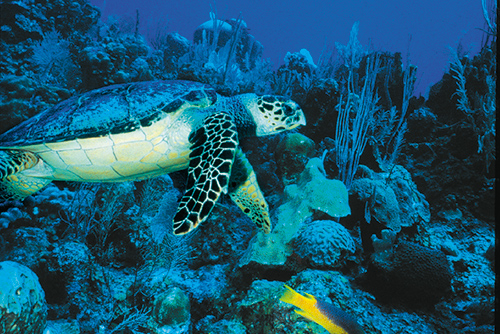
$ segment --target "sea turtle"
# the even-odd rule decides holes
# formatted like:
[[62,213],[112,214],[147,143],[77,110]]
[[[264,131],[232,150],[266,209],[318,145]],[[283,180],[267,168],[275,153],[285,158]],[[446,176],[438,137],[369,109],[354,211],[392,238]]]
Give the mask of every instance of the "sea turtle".
[[305,125],[305,117],[299,105],[290,99],[269,95],[242,94],[231,97],[222,97],[211,87],[201,83],[180,80],[176,81],[155,81],[120,84],[97,89],[68,99],[14,127],[0,136],[0,200],[22,199],[36,192],[54,180],[94,182],[118,182],[144,179],[188,168],[187,187],[173,220],[175,234],[184,234],[192,230],[207,218],[221,194],[229,192],[231,198],[264,232],[270,232],[270,223],[267,205],[259,187],[252,167],[239,147],[238,137],[270,135]]

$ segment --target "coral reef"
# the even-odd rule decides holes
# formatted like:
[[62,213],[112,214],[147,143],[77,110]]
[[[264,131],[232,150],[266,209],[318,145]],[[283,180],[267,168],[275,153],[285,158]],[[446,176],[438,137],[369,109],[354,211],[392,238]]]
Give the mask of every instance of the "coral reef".
[[[56,182],[23,201],[0,203],[0,315],[0,333],[249,333],[327,333],[322,327],[296,314],[291,306],[279,301],[285,284],[333,304],[356,318],[367,334],[394,333],[493,333],[495,329],[495,188],[496,32],[488,37],[478,56],[464,57],[459,49],[452,53],[450,68],[425,98],[411,95],[416,67],[405,63],[400,52],[371,52],[357,41],[358,25],[354,25],[348,45],[336,44],[336,52],[326,50],[315,63],[307,49],[282,55],[286,62],[275,71],[262,56],[263,47],[242,19],[220,19],[212,12],[208,22],[193,22],[194,36],[183,36],[162,26],[147,36],[139,34],[139,20],[116,18],[101,22],[100,11],[85,0],[31,1],[0,1],[0,133],[77,93],[116,83],[162,79],[186,79],[210,84],[224,96],[248,92],[286,95],[302,105],[308,124],[287,134],[264,138],[241,139],[240,144],[255,170],[270,209],[273,228],[269,235],[257,232],[255,226],[225,195],[219,200],[208,220],[192,235],[173,237],[171,222],[187,180],[183,171],[145,181],[110,184],[80,184]],[[337,162],[340,148],[337,124],[340,110],[348,110],[346,123],[351,130],[358,110],[373,59],[378,59],[372,79],[373,109],[366,132],[367,138],[349,191],[343,183]]]
[[298,183],[289,185],[285,188],[283,200],[283,204],[277,208],[273,216],[275,218],[276,224],[269,235],[258,234],[252,239],[246,252],[240,261],[240,265],[255,263],[269,266],[284,265],[292,250],[288,245],[306,220],[313,216],[314,211],[321,211],[332,217],[342,217],[350,214],[347,191],[343,183],[337,180],[328,180],[322,172],[323,166],[320,158],[312,158],[307,164],[304,171],[299,176]]
[[47,326],[45,329],[45,333],[58,334],[79,334],[80,330],[78,324],[76,320],[50,320],[47,322]]
[[183,325],[189,328],[190,314],[190,310],[189,299],[185,292],[181,289],[176,287],[170,289],[156,295],[153,304],[152,317],[160,324],[160,328],[164,326]]
[[246,327],[238,321],[221,319],[223,320],[215,321],[215,316],[207,316],[200,321],[196,327],[196,330],[201,334],[219,333],[236,334],[246,334],[247,332]]
[[16,334],[29,333],[40,334],[44,331],[47,320],[47,305],[44,291],[41,286],[35,273],[25,266],[16,262],[8,261],[4,261],[0,263],[0,332],[7,334]]
[[13,231],[9,230],[4,235],[5,240],[9,242],[5,250],[4,257],[6,259],[22,263],[30,268],[35,268],[40,265],[41,260],[50,253],[49,249],[51,245],[49,238],[45,230],[37,227],[22,227]]
[[409,227],[415,224],[421,223],[428,223],[430,220],[430,215],[429,204],[426,200],[423,194],[418,191],[416,186],[412,180],[410,173],[403,167],[399,165],[395,165],[389,172],[379,173],[375,173],[365,166],[359,166],[362,171],[362,176],[353,181],[351,191],[357,200],[365,203],[365,217],[369,224],[372,219],[386,227],[398,232],[404,227]]
[[17,207],[14,207],[10,208],[6,211],[0,213],[0,228],[8,228],[10,224],[15,222],[19,219],[30,219],[29,215],[22,211],[18,208]]
[[[453,55],[454,60],[450,66],[449,72],[445,73],[440,81],[431,87],[428,98],[420,107],[421,111],[409,119],[418,118],[418,122],[409,122],[409,130],[406,137],[408,143],[403,150],[406,168],[410,171],[419,189],[426,189],[426,199],[434,204],[432,210],[439,213],[448,195],[453,194],[464,211],[487,221],[493,222],[495,209],[493,205],[495,188],[494,180],[495,150],[491,140],[494,136],[495,117],[494,117],[496,90],[496,37],[490,45],[485,45],[479,54],[471,58],[464,56]],[[424,128],[428,129],[423,137],[421,133]]]

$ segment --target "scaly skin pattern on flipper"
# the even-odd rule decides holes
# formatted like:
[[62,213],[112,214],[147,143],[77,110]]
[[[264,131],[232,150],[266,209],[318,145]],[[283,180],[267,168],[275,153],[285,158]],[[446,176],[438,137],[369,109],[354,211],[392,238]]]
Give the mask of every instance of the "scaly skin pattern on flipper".
[[24,151],[6,150],[0,150],[0,180],[5,181],[0,183],[0,200],[13,200],[22,199],[39,190],[48,184],[51,180],[46,180],[21,174],[18,172],[31,169],[39,164],[39,158],[33,153]]
[[13,150],[0,150],[0,179],[17,173],[23,170],[31,168],[35,166],[38,162],[38,157],[30,152],[17,151]]
[[271,230],[271,224],[269,214],[268,206],[258,184],[254,170],[246,157],[240,148],[238,146],[232,168],[231,176],[229,186],[229,194],[234,203],[256,224],[259,229],[265,233],[269,233]]
[[223,113],[217,113],[206,118],[202,127],[190,135],[190,140],[192,144],[188,172],[187,189],[180,202],[178,210],[173,220],[173,226],[174,234],[178,235],[188,233],[206,219],[215,205],[222,192],[226,193],[235,151],[238,145],[238,136],[236,127],[231,116]]

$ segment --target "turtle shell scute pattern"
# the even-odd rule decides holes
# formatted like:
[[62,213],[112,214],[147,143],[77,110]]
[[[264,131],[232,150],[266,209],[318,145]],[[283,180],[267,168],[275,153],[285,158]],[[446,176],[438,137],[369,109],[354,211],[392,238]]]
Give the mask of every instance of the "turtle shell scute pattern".
[[181,111],[184,107],[207,108],[217,101],[217,94],[213,88],[205,84],[179,80],[177,81],[160,81],[138,82],[114,85],[93,90],[78,96],[72,97],[42,112],[4,133],[0,135],[0,142],[3,147],[17,147],[45,143],[67,141],[76,139],[96,137],[133,131],[140,127],[146,127],[163,118],[166,113]]
[[193,90],[182,96],[180,96],[172,101],[167,103],[160,108],[165,113],[173,113],[183,109],[183,106],[190,107],[205,108],[210,106],[216,103],[217,99],[217,95],[216,91],[212,88],[208,86],[204,87],[198,87],[195,85]]

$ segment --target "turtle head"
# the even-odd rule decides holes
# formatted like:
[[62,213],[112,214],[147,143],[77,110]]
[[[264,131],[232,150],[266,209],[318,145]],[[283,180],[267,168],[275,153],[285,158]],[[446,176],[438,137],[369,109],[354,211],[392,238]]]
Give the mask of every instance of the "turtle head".
[[304,113],[298,104],[290,99],[281,96],[269,95],[258,96],[254,94],[244,94],[245,95],[241,100],[249,111],[255,123],[257,136],[264,136],[274,134],[293,129],[301,125],[306,125]]

